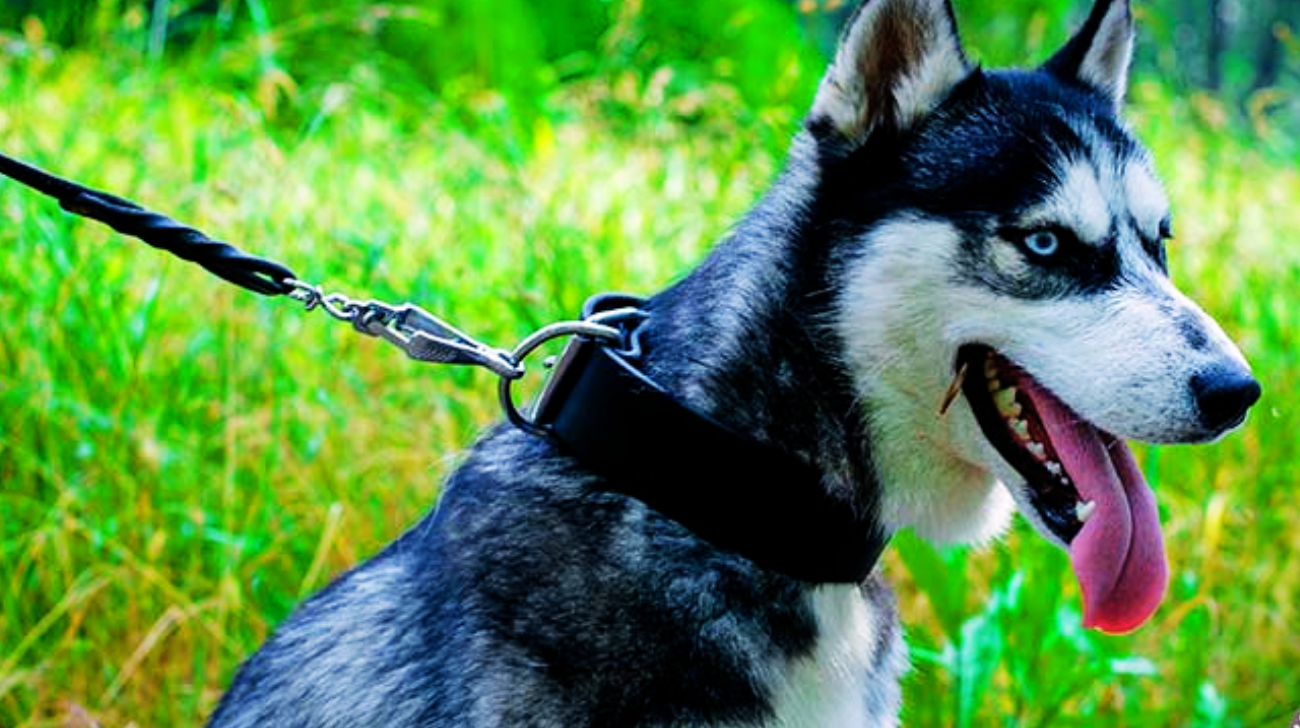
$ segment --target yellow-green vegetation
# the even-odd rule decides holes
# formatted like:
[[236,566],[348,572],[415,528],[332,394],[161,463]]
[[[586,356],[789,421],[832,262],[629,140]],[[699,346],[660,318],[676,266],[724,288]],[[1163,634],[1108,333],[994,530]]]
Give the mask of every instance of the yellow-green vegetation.
[[[499,416],[490,374],[421,365],[285,298],[265,299],[226,285],[201,270],[59,212],[56,205],[11,183],[0,186],[0,726],[193,726],[206,716],[237,665],[301,599],[396,536],[428,510],[459,450]],[[0,149],[76,179],[137,200],[251,251],[286,262],[303,278],[362,297],[414,301],[484,340],[508,346],[543,323],[574,315],[586,295],[603,290],[653,291],[687,270],[769,182],[818,70],[793,54],[780,69],[793,89],[783,103],[755,110],[729,87],[698,83],[675,91],[673,73],[607,73],[555,89],[522,116],[499,93],[470,89],[447,95],[384,94],[383,79],[361,75],[300,98],[289,126],[277,104],[298,92],[269,65],[243,84],[218,63],[151,63],[138,56],[54,50],[34,26],[0,46]],[[1078,594],[1065,555],[1019,526],[1003,543],[978,552],[937,552],[905,535],[885,563],[898,584],[915,653],[904,714],[907,725],[1282,726],[1300,705],[1300,539],[1294,493],[1300,419],[1293,395],[1300,387],[1300,176],[1295,161],[1254,152],[1255,139],[1226,123],[1212,98],[1177,97],[1149,79],[1135,84],[1132,120],[1153,151],[1176,205],[1172,274],[1240,342],[1266,389],[1247,426],[1217,445],[1142,450],[1145,468],[1159,495],[1173,575],[1169,598],[1151,623],[1132,636],[1108,637],[1080,631]],[[1272,139],[1297,131],[1261,128]]]

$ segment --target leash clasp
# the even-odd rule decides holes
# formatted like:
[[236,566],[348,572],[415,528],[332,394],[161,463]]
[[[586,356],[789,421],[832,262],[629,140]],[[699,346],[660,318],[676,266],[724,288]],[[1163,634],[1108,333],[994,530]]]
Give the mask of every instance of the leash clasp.
[[363,332],[383,339],[399,347],[412,359],[425,362],[483,366],[507,381],[523,377],[524,369],[510,353],[482,344],[421,308],[409,302],[396,307],[381,306],[377,315],[362,318],[357,322]]
[[396,306],[375,300],[357,301],[341,293],[325,293],[320,286],[289,278],[285,283],[291,287],[290,296],[303,303],[307,311],[319,307],[333,318],[350,323],[357,332],[385,340],[401,349],[412,359],[423,362],[483,366],[505,380],[517,379],[523,376],[524,370],[508,352],[490,347],[472,338],[416,305],[407,302]]

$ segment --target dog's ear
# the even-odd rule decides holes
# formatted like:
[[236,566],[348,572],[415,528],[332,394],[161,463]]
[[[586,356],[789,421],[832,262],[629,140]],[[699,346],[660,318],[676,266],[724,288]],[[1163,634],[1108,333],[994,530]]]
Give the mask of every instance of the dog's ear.
[[1126,92],[1128,74],[1134,43],[1134,28],[1129,0],[1097,0],[1087,20],[1075,36],[1044,65],[1044,69],[1063,80],[1084,85],[1104,95],[1117,111],[1122,107]]
[[851,143],[859,144],[878,128],[906,129],[935,108],[971,70],[961,45],[949,0],[864,0],[846,26],[835,57],[818,90],[809,118],[810,124],[829,124]]

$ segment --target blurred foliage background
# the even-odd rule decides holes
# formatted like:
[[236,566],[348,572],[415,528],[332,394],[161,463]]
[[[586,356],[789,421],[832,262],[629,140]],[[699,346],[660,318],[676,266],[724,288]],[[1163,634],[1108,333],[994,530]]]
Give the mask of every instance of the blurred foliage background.
[[[414,0],[387,2],[281,0],[0,0],[0,149],[81,181],[132,198],[359,297],[414,301],[488,341],[508,345],[545,322],[573,316],[588,293],[603,290],[654,291],[688,269],[776,174],[849,5],[833,0],[712,0],[703,4],[644,0]],[[124,242],[6,181],[0,184],[0,575],[0,728],[200,724],[240,662],[301,599],[399,534],[429,508],[459,449],[499,416],[487,374],[415,367],[392,350],[288,303],[235,291],[193,267]],[[1129,118],[1152,149],[1176,206],[1172,276],[1239,340],[1267,390],[1246,428],[1213,447],[1143,449],[1143,465],[1159,494],[1174,576],[1167,604],[1137,635],[1107,637],[1079,630],[1078,593],[1064,555],[1018,524],[1003,545],[939,552],[903,534],[885,564],[898,584],[916,663],[906,686],[906,725],[1284,726],[1300,704],[1300,536],[1292,522],[1300,417],[1287,396],[1300,386],[1300,41],[1300,4],[1292,0],[1134,0],[1141,31]],[[1085,0],[954,1],[970,54],[988,67],[1033,62],[1052,52],[1086,13]]]
[[[554,0],[543,6],[521,0],[427,0],[387,3],[341,0],[324,7],[308,0],[1,0],[0,26],[20,34],[38,24],[40,42],[98,53],[131,53],[138,61],[168,65],[200,63],[210,78],[256,97],[264,113],[282,129],[297,130],[342,93],[407,96],[417,109],[430,94],[449,104],[469,103],[477,93],[501,94],[515,115],[538,113],[555,90],[597,78],[609,84],[629,72],[671,110],[687,118],[702,112],[703,94],[736,94],[747,109],[802,108],[819,62],[813,53],[829,54],[853,3],[848,0],[721,0],[705,3],[674,3],[639,0]],[[1288,153],[1295,153],[1295,134],[1267,133],[1300,126],[1296,61],[1300,4],[1292,0],[1135,0],[1144,38],[1137,57],[1138,76],[1158,79],[1172,95],[1206,94],[1213,98],[1212,121],[1247,125]],[[1007,0],[996,3],[958,2],[967,34],[989,40],[976,49],[977,58],[991,65],[1007,64],[1044,51],[1067,21],[1079,18],[1084,2]]]

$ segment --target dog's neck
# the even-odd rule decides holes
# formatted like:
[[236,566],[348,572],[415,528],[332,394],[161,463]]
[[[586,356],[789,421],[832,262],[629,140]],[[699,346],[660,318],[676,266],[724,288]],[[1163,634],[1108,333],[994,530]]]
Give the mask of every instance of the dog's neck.
[[861,409],[855,402],[851,380],[842,363],[842,347],[833,328],[829,252],[801,243],[814,233],[814,211],[802,208],[795,200],[813,198],[812,189],[818,184],[815,140],[805,132],[796,138],[781,181],[692,274],[652,299],[647,306],[653,314],[645,336],[647,372],[685,402],[743,434],[806,459],[824,473],[823,481],[836,497],[852,501],[860,512],[875,512],[877,497]]

